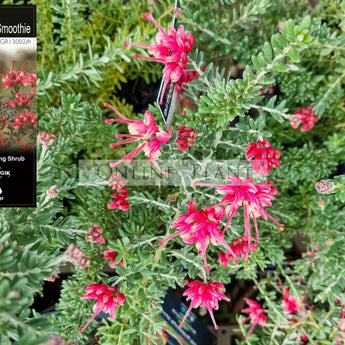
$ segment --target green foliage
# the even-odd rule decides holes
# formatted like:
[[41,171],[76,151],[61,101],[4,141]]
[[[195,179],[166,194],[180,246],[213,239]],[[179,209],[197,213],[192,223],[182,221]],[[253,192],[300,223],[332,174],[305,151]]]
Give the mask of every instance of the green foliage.
[[[37,208],[1,209],[0,217],[0,336],[4,343],[41,344],[48,335],[55,334],[84,345],[96,332],[99,344],[165,344],[161,329],[167,325],[160,315],[162,302],[168,288],[182,287],[185,281],[195,279],[230,283],[233,277],[252,280],[267,312],[267,324],[263,327],[257,326],[248,339],[238,340],[242,344],[297,344],[300,335],[307,334],[311,343],[333,344],[336,337],[341,337],[340,325],[341,305],[334,297],[344,300],[344,224],[345,180],[339,169],[345,158],[344,120],[344,19],[337,9],[345,7],[342,0],[323,0],[314,5],[307,1],[275,2],[252,0],[181,1],[182,18],[178,19],[195,36],[195,45],[189,57],[188,70],[198,72],[200,76],[188,84],[183,95],[191,104],[190,109],[183,109],[185,116],[177,115],[172,124],[174,133],[181,124],[192,127],[198,134],[193,146],[184,151],[176,150],[176,132],[169,143],[162,146],[159,162],[171,161],[176,180],[174,186],[166,186],[158,178],[155,186],[131,186],[127,180],[129,210],[109,209],[108,204],[112,202],[108,179],[100,177],[96,169],[89,169],[90,180],[80,180],[81,160],[116,160],[137,146],[137,142],[111,150],[109,144],[117,141],[114,135],[128,132],[125,124],[105,124],[104,119],[117,117],[102,104],[108,102],[130,119],[142,121],[143,115],[134,114],[132,105],[120,98],[118,92],[127,82],[140,76],[149,84],[161,77],[162,64],[133,59],[134,52],[147,57],[147,51],[140,47],[123,48],[123,41],[153,43],[157,29],[140,15],[150,10],[164,29],[171,23],[174,9],[170,1],[155,1],[149,10],[146,1],[59,1],[32,0],[38,10],[38,90],[39,128],[55,135],[54,143],[49,146],[37,145]],[[219,264],[219,253],[227,250],[223,245],[209,244],[206,257],[212,271],[208,272],[195,244],[188,245],[178,236],[159,246],[158,242],[177,231],[172,225],[175,219],[186,212],[190,201],[195,200],[198,210],[220,203],[224,196],[209,187],[194,187],[194,182],[203,182],[216,176],[223,185],[228,174],[254,178],[254,183],[273,179],[278,192],[267,211],[284,226],[284,231],[270,220],[258,217],[259,245],[255,253],[250,253],[248,260],[230,261],[227,268]],[[51,278],[67,260],[65,252],[70,244],[77,245],[92,262],[84,269],[73,265],[69,276],[63,283],[56,315],[45,319],[32,309],[33,296],[42,293],[43,279]],[[107,317],[92,322],[81,335],[78,331],[92,315],[95,301],[81,299],[87,285],[97,283],[111,285],[126,296],[126,303],[117,308],[114,322]],[[247,143],[269,138],[272,146],[281,151],[280,166],[264,177],[252,173],[250,163],[245,159]],[[299,323],[290,324],[282,305],[284,291],[276,279],[282,277],[292,296],[308,303]],[[312,130],[305,132],[291,128],[289,121],[296,110],[312,105],[319,118]],[[244,233],[245,224],[241,207],[231,223],[224,239],[229,244]],[[304,236],[305,254],[290,264],[286,254],[296,233]],[[87,242],[86,233],[93,223],[103,228],[104,244]],[[325,194],[318,194],[314,186],[321,178],[333,183],[333,188]],[[116,250],[115,268],[110,268],[103,254],[106,249]],[[149,105],[159,127],[163,127],[157,106]],[[251,326],[242,324],[243,316],[238,316],[240,332],[244,335]],[[207,172],[207,163],[218,161],[217,169]],[[58,192],[52,198],[47,191],[55,185]],[[278,22],[285,22],[283,32],[278,32]],[[188,160],[188,174],[182,169],[184,160]],[[275,274],[267,274],[268,266],[276,270]],[[141,153],[137,157],[147,160]],[[220,225],[225,226],[226,216]]]
[[[210,69],[206,69],[204,73],[199,72],[202,76],[201,80],[207,80],[208,91],[200,97],[200,105],[198,111],[194,114],[190,114],[185,123],[192,126],[201,120],[208,124],[210,128],[218,128],[225,129],[229,122],[233,121],[237,116],[244,117],[250,108],[260,101],[260,88],[269,86],[275,82],[274,78],[270,77],[270,72],[274,71],[285,72],[289,70],[289,64],[287,64],[287,57],[294,63],[300,62],[300,53],[309,46],[312,39],[308,34],[308,28],[310,24],[310,17],[305,17],[299,25],[295,26],[291,20],[285,24],[283,32],[272,36],[271,43],[266,42],[263,46],[263,51],[256,56],[252,56],[252,63],[255,69],[249,66],[246,67],[243,73],[242,79],[220,80],[211,80]],[[196,65],[202,64],[197,60]]]

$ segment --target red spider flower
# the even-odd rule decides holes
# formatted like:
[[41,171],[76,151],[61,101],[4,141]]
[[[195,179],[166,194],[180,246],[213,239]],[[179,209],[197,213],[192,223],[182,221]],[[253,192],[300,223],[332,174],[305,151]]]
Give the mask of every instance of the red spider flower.
[[103,236],[102,235],[103,229],[99,226],[96,224],[92,224],[90,228],[87,230],[86,237],[86,241],[93,243],[105,244],[105,240]]
[[292,128],[296,129],[302,122],[301,132],[305,132],[311,130],[314,126],[318,119],[313,110],[313,106],[310,106],[306,108],[305,107],[296,111],[294,116],[290,119],[290,123],[292,127]]
[[177,145],[177,149],[181,151],[187,150],[188,147],[194,145],[194,139],[198,136],[198,132],[195,131],[191,128],[182,125],[180,126],[179,126],[177,131],[178,137],[176,141]]
[[16,100],[7,100],[3,102],[3,106],[7,107],[18,108],[23,108],[28,107],[28,109],[31,105],[31,98],[28,96],[17,92],[15,96]]
[[148,52],[155,57],[145,57],[135,54],[134,57],[158,62],[165,64],[163,71],[164,76],[163,78],[164,82],[160,100],[159,103],[162,104],[162,100],[166,87],[170,81],[175,83],[179,81],[182,76],[183,72],[186,68],[188,60],[187,54],[190,53],[194,43],[194,36],[189,32],[185,32],[184,28],[181,24],[177,30],[172,26],[169,26],[167,33],[163,29],[151,15],[150,13],[145,13],[142,18],[150,20],[155,25],[159,31],[156,36],[156,44],[132,43],[124,42],[125,47],[131,45],[148,48]]
[[30,74],[28,72],[24,71],[25,75],[26,76],[22,77],[21,84],[24,86],[30,86],[34,87],[36,86],[37,78],[37,73],[35,65],[32,62],[31,64],[34,69],[34,73]]
[[[109,266],[114,269],[115,269],[115,261],[117,256],[117,252],[114,250],[110,249],[106,249],[103,254],[104,255],[104,259],[110,259]],[[124,267],[124,263],[122,258],[121,260],[118,264],[123,267]]]
[[207,264],[206,255],[206,251],[210,242],[214,245],[223,244],[229,251],[233,251],[231,249],[225,241],[223,235],[218,228],[220,221],[224,216],[225,212],[223,208],[216,206],[217,207],[212,206],[208,207],[204,210],[196,210],[196,203],[193,199],[188,206],[188,213],[179,216],[173,223],[172,228],[181,229],[158,243],[160,247],[166,242],[179,235],[185,243],[190,244],[196,243],[199,255],[203,258],[206,271],[211,270]]
[[223,232],[226,230],[239,207],[243,206],[244,210],[245,228],[245,233],[244,237],[246,238],[248,245],[248,253],[250,250],[251,243],[250,228],[250,216],[253,220],[256,232],[256,239],[255,248],[258,245],[259,235],[256,218],[262,216],[265,220],[269,218],[277,224],[282,231],[284,229],[278,221],[265,211],[265,207],[271,207],[271,202],[274,198],[273,195],[277,193],[276,188],[270,185],[274,182],[270,181],[266,183],[253,183],[253,178],[245,178],[241,179],[232,175],[227,177],[227,179],[232,181],[232,185],[215,185],[195,182],[193,186],[205,186],[217,188],[217,191],[221,194],[225,194],[225,196],[221,202],[216,206],[221,205],[230,204],[228,208],[229,218]]
[[220,265],[221,263],[226,269],[227,267],[229,259],[231,261],[235,261],[236,264],[240,264],[239,263],[238,257],[239,259],[240,255],[245,262],[247,260],[249,255],[249,251],[256,252],[256,247],[255,243],[252,242],[256,240],[252,237],[250,237],[250,242],[248,245],[248,239],[244,236],[240,236],[240,237],[234,240],[230,247],[232,251],[228,251],[224,253],[220,253],[219,256]]
[[23,85],[22,82],[23,82],[23,78],[25,78],[25,74],[24,70],[23,70],[27,63],[27,61],[18,72],[15,71],[14,66],[15,60],[13,60],[10,72],[6,71],[8,70],[2,69],[8,74],[2,75],[4,74],[0,74],[2,77],[2,87],[3,89],[7,89],[7,88],[19,85]]
[[136,120],[130,120],[120,113],[112,106],[106,103],[103,104],[113,110],[121,119],[111,119],[105,120],[106,123],[119,122],[128,123],[128,129],[130,134],[116,134],[115,138],[129,138],[113,144],[109,147],[114,148],[119,145],[141,140],[143,142],[135,149],[115,163],[110,164],[111,168],[112,168],[124,161],[131,162],[142,149],[149,160],[147,164],[150,166],[152,162],[160,172],[169,177],[169,174],[161,169],[158,164],[157,161],[161,154],[160,149],[161,144],[167,143],[170,139],[172,132],[170,126],[168,129],[168,133],[157,127],[153,115],[148,111],[145,112],[144,117],[144,121]]
[[36,113],[32,114],[31,112],[27,112],[25,111],[21,113],[20,114],[19,116],[15,116],[15,122],[11,124],[14,128],[17,128],[22,127],[28,125],[33,126],[31,127],[36,127],[37,123],[37,117]]
[[220,290],[225,290],[225,288],[221,283],[217,282],[209,282],[203,283],[197,280],[188,284],[188,289],[182,294],[187,297],[187,301],[191,299],[191,303],[179,326],[181,329],[185,320],[190,312],[192,308],[196,308],[202,306],[206,307],[210,315],[214,325],[214,329],[219,329],[215,321],[213,313],[213,309],[218,311],[218,299],[223,300],[230,301],[230,299],[223,294]]
[[278,158],[280,158],[280,151],[271,147],[268,140],[261,141],[257,141],[256,143],[251,142],[247,147],[247,152],[246,157],[248,161],[252,161],[252,169],[256,172],[261,175],[267,176],[270,172],[271,166],[278,168],[279,166]]
[[123,211],[127,211],[128,210],[130,206],[126,199],[128,195],[128,190],[124,188],[122,188],[119,192],[118,194],[111,194],[110,197],[115,200],[110,204],[110,203],[106,206],[110,209],[114,209],[118,208]]
[[299,316],[303,310],[304,306],[303,302],[300,301],[296,298],[291,296],[289,288],[285,287],[282,282],[280,278],[278,276],[278,280],[281,287],[283,291],[283,308],[285,313]]
[[120,306],[124,303],[126,299],[124,295],[117,291],[115,287],[110,287],[106,285],[102,284],[91,284],[86,287],[86,294],[80,297],[83,299],[91,299],[96,298],[96,303],[93,308],[94,314],[87,322],[83,328],[79,329],[79,333],[82,333],[85,329],[94,319],[101,311],[103,311],[110,314],[110,318],[114,321],[115,317],[116,308]]
[[266,315],[264,314],[266,311],[265,309],[261,307],[261,305],[251,299],[245,298],[244,299],[249,306],[249,307],[246,308],[241,310],[241,312],[250,314],[249,315],[249,316],[243,320],[243,323],[248,322],[246,321],[250,320],[251,326],[246,336],[244,337],[247,339],[253,330],[256,325],[264,326],[266,322]]

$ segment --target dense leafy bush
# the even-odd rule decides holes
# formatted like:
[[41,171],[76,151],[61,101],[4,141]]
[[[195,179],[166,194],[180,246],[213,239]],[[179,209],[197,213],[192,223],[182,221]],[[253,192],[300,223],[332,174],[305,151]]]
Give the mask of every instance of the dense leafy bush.
[[[107,319],[97,328],[98,344],[164,344],[164,321],[159,317],[162,301],[168,288],[189,285],[186,293],[192,306],[198,307],[211,299],[210,313],[218,304],[218,299],[232,299],[216,282],[227,286],[233,277],[252,280],[257,293],[244,312],[237,315],[241,344],[340,344],[344,342],[345,271],[344,228],[345,178],[343,168],[345,153],[344,71],[345,63],[345,2],[340,0],[298,1],[219,0],[215,2],[180,0],[181,11],[176,12],[178,22],[194,35],[195,44],[188,56],[187,70],[194,72],[183,92],[171,126],[172,134],[162,120],[156,103],[147,109],[154,115],[155,128],[149,114],[137,114],[121,95],[130,81],[142,78],[149,84],[161,78],[162,64],[134,59],[135,55],[150,56],[144,46],[124,47],[123,42],[154,43],[157,30],[151,22],[140,15],[149,11],[165,30],[172,21],[175,5],[167,1],[53,1],[32,0],[38,11],[37,99],[40,139],[38,145],[37,208],[3,208],[0,214],[0,334],[3,343],[40,344],[51,334],[83,345],[91,338],[96,320],[81,333],[77,332],[91,316],[103,310],[112,313],[102,296],[108,292],[117,304],[115,320]],[[142,143],[146,145],[139,157],[146,168],[147,158],[153,165],[147,170],[154,178],[152,185],[132,185],[129,176],[114,176],[111,184],[85,160],[115,162]],[[41,293],[43,280],[59,274],[59,266],[71,261],[73,274],[64,280],[56,316],[43,317],[31,308],[34,296]],[[291,246],[295,234],[302,236],[306,248],[302,258],[290,262],[283,251]],[[126,146],[114,146],[114,134],[127,133],[126,123],[133,127]],[[169,186],[155,164],[174,177],[174,186]],[[88,180],[81,177],[80,163],[87,164]],[[124,162],[112,169],[122,172],[131,165]],[[125,302],[112,290],[104,290],[105,285],[125,295]],[[207,176],[207,163],[215,166]],[[103,269],[109,257],[111,270]],[[176,230],[180,235],[165,241]],[[269,265],[274,272],[262,274]],[[207,292],[197,300],[201,288]],[[106,124],[111,117],[118,120]],[[122,115],[114,114],[112,106]]]

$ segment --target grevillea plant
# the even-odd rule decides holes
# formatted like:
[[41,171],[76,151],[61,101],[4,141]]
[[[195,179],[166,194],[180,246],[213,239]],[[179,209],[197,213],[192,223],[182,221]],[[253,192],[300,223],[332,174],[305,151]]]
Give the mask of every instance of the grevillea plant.
[[[7,344],[86,344],[91,341],[100,344],[166,344],[168,323],[162,317],[163,301],[169,287],[179,291],[186,310],[175,323],[185,330],[193,313],[212,328],[216,337],[222,326],[232,324],[238,344],[316,344],[329,345],[345,343],[345,253],[344,249],[345,189],[344,82],[345,55],[344,2],[336,0],[304,1],[232,0],[206,1],[180,0],[178,10],[170,1],[122,1],[75,0],[56,2],[33,0],[38,12],[37,104],[40,110],[37,144],[37,208],[3,208],[0,213],[0,339]],[[133,86],[156,81],[162,77],[162,89],[175,83],[177,106],[170,124],[165,125],[158,108],[164,97],[135,110],[130,101],[149,93]],[[9,112],[35,101],[32,94],[19,92],[28,89],[36,74],[16,64],[2,74],[2,85],[13,91],[1,107]],[[56,281],[61,288],[54,308],[37,308],[39,296]],[[33,115],[29,108],[13,115],[1,114],[2,132],[8,123],[30,123]],[[248,289],[233,288],[239,280],[245,283]],[[174,14],[178,25],[171,26]]]

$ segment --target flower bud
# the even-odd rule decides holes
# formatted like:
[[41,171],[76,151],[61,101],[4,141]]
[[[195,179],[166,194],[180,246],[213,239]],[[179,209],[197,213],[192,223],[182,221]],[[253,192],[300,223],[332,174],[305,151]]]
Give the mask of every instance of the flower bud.
[[53,185],[55,186],[52,186],[47,190],[46,195],[48,199],[56,198],[57,197],[59,192],[58,189],[57,185]]
[[87,230],[86,239],[87,241],[93,243],[105,244],[105,240],[103,236],[102,235],[102,229],[99,225],[95,224],[94,224]]
[[90,265],[91,261],[91,259],[90,258],[82,257],[78,263],[78,268],[83,269],[84,269]]
[[42,131],[38,136],[38,140],[43,146],[47,147],[52,145],[56,137],[56,136],[52,134],[45,131]]
[[321,180],[315,184],[315,187],[318,193],[321,194],[325,194],[332,190],[334,187],[333,183],[332,182],[328,182],[322,179],[323,180]]

